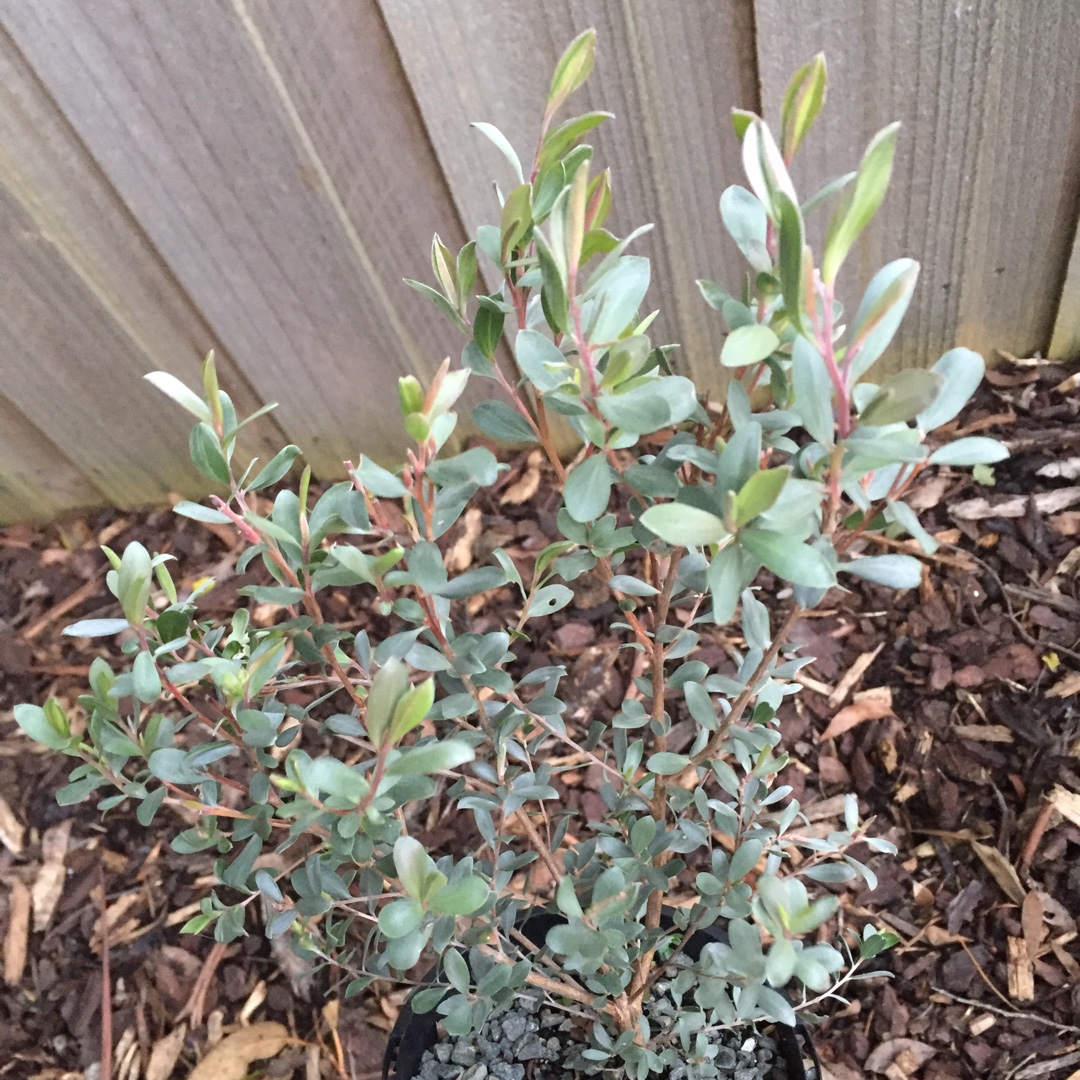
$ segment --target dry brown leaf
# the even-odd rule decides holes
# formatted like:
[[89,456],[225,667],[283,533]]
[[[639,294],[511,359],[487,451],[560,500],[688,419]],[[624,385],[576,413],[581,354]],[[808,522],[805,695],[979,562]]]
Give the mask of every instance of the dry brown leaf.
[[183,924],[201,911],[201,904],[198,902],[194,902],[171,912],[164,922],[166,926],[171,926]]
[[896,771],[898,767],[898,754],[894,741],[887,739],[883,739],[880,745],[881,763],[886,772],[890,775]]
[[15,856],[21,855],[23,849],[24,827],[5,800],[0,795],[0,842]]
[[153,1045],[146,1069],[144,1080],[168,1080],[172,1073],[183,1049],[186,1032],[186,1022],[181,1024],[159,1040]]
[[804,671],[800,671],[794,677],[794,681],[815,693],[827,698],[834,692],[835,688],[831,685],[807,675]]
[[1074,672],[1067,675],[1046,691],[1046,697],[1063,698],[1073,696],[1080,693],[1080,673]]
[[1064,557],[1053,573],[1054,578],[1066,576],[1070,576],[1080,571],[1080,544],[1072,548]]
[[1080,534],[1080,512],[1066,511],[1048,518],[1047,523],[1052,531],[1060,536],[1069,537]]
[[409,992],[407,987],[379,995],[377,1000],[381,1015],[374,1014],[367,1017],[369,1023],[379,1030],[390,1032],[399,1017]]
[[259,602],[252,608],[251,619],[252,623],[258,627],[263,628],[273,625],[277,620],[279,615],[285,606],[278,603]]
[[929,944],[936,948],[969,940],[961,935],[952,934],[945,928],[933,923],[924,926],[922,935]]
[[[1053,387],[1054,391],[1060,393],[1066,393],[1080,387],[1080,372],[1076,372],[1068,377],[1060,383]],[[1079,1072],[1073,1076],[1080,1076]],[[1073,1080],[1072,1076],[1067,1080]]]
[[851,704],[839,710],[833,717],[820,737],[821,741],[832,739],[867,720],[882,718],[892,714],[892,695],[889,687],[877,687],[858,693]]
[[26,964],[30,922],[31,898],[30,889],[20,880],[15,878],[10,881],[8,927],[4,942],[4,974],[5,982],[9,987],[20,984]]
[[528,502],[535,494],[539,487],[541,479],[540,466],[543,456],[542,451],[535,450],[530,453],[527,463],[527,468],[521,477],[504,491],[500,498],[500,505],[518,505]]
[[114,1058],[115,1064],[113,1070],[116,1080],[139,1080],[141,1072],[139,1057],[139,1049],[138,1036],[134,1027],[127,1027],[118,1041],[114,1051]]
[[884,646],[884,640],[874,650],[862,653],[845,673],[828,698],[830,706],[836,708],[841,705],[849,693],[857,684]]
[[[1062,931],[1066,934],[1075,933],[1077,926],[1076,920],[1067,908],[1048,893],[1041,889],[1037,891],[1043,904],[1044,918],[1050,930]],[[1074,939],[1069,937],[1069,941]]]
[[1034,371],[1006,372],[1002,370],[992,369],[986,373],[986,380],[992,386],[999,389],[1012,389],[1032,383],[1038,380],[1038,374]]
[[[305,1059],[305,1080],[320,1080],[323,1075],[321,1068],[321,1056],[319,1044],[311,1044],[307,1045]],[[345,1075],[344,1070],[339,1070],[341,1075]]]
[[891,708],[892,702],[892,691],[890,687],[884,686],[874,687],[855,693],[853,697],[853,703],[857,703],[869,700],[879,700],[887,702]]
[[189,1080],[244,1080],[253,1062],[276,1056],[291,1040],[288,1030],[281,1024],[269,1021],[263,1021],[238,1030],[227,1036],[211,1049],[189,1075]]
[[926,510],[939,505],[949,485],[953,482],[951,477],[942,473],[938,473],[922,480],[906,500],[915,510]]
[[122,922],[125,916],[134,908],[145,902],[145,894],[140,890],[123,894],[109,906],[103,915],[99,915],[93,926],[90,943],[92,951],[96,954],[100,954],[105,928],[107,928],[109,942],[112,947],[127,942],[132,934],[138,930],[139,924],[138,919],[128,919]]
[[1055,940],[1050,942],[1050,947],[1055,957],[1069,976],[1074,982],[1080,979],[1080,965],[1064,947],[1062,944]]
[[267,994],[267,985],[265,980],[259,980],[245,1001],[238,1015],[239,1021],[244,1024],[249,1021],[251,1017],[265,1002]]
[[1022,905],[1026,896],[1026,892],[1014,867],[998,849],[971,839],[970,845],[1005,894],[1018,905]]
[[1049,797],[1050,801],[1058,812],[1076,825],[1080,825],[1080,795],[1068,790],[1060,785],[1055,785]]
[[131,518],[120,517],[100,530],[96,538],[96,545],[110,545],[114,539],[122,534],[131,524]]
[[986,839],[993,833],[987,823],[979,821],[976,828],[965,828],[958,830],[942,830],[922,828],[913,831],[930,836],[936,836],[948,841],[955,841],[969,843]]
[[1034,960],[1037,955],[1040,945],[1047,932],[1044,907],[1041,897],[1037,891],[1031,890],[1025,897],[1022,905],[1021,920],[1023,932],[1029,959]]
[[108,872],[116,874],[126,874],[129,864],[129,859],[124,854],[107,849],[99,849],[101,863]]
[[832,1063],[826,1064],[822,1063],[822,1080],[863,1080],[864,1074],[861,1072],[841,1063]]
[[803,813],[808,822],[833,821],[838,821],[843,819],[846,803],[846,795],[837,795],[809,804],[803,808]]
[[447,555],[446,562],[448,569],[453,572],[462,572],[469,568],[473,561],[475,543],[482,533],[482,511],[476,507],[471,507],[465,513],[463,519],[464,531],[451,547]]
[[48,829],[42,838],[42,853],[43,863],[32,886],[33,916],[33,932],[41,932],[45,930],[61,897],[66,876],[65,861],[73,820],[67,819]]
[[[884,1041],[873,1049],[864,1064],[868,1071],[898,1076],[911,1075],[935,1055],[936,1049],[931,1045],[908,1038],[897,1038]],[[900,1066],[900,1071],[889,1074],[889,1068],[895,1064]],[[910,1067],[910,1071],[905,1072],[906,1067]]]
[[223,1017],[225,1012],[220,1008],[215,1008],[208,1016],[206,1020],[206,1050],[215,1046],[222,1040],[224,1033],[223,1029],[224,1025]]
[[336,998],[326,1003],[322,1010],[324,1019],[330,1029],[335,1032],[338,1030],[340,1011],[340,1000]]

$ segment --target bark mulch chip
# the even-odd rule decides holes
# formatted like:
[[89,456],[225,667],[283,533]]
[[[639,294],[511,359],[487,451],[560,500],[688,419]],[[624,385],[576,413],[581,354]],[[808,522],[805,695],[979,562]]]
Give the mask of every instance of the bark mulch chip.
[[[794,636],[817,661],[801,673],[805,688],[781,716],[785,744],[796,760],[786,776],[814,826],[826,833],[843,818],[843,793],[855,791],[864,814],[900,849],[897,859],[876,858],[877,888],[840,887],[843,923],[889,926],[902,941],[880,964],[895,975],[852,985],[851,1004],[837,1006],[816,1032],[828,1079],[919,1079],[1080,1077],[1080,518],[1080,399],[1061,365],[1027,361],[995,371],[955,428],[1000,437],[1014,452],[984,487],[966,471],[944,469],[915,493],[924,523],[938,541],[920,587],[898,597],[871,585],[833,593],[795,626]],[[227,531],[156,510],[138,513],[99,512],[39,531],[19,526],[0,531],[0,922],[5,989],[0,998],[0,1078],[93,1078],[102,1054],[103,1012],[111,1022],[113,1076],[153,1080],[190,1076],[200,1058],[219,1078],[261,1068],[274,1077],[374,1077],[404,992],[380,989],[344,1002],[326,972],[313,973],[256,934],[226,946],[179,932],[213,883],[212,856],[177,856],[167,843],[178,822],[161,813],[148,831],[121,807],[103,819],[92,807],[55,804],[71,763],[28,744],[10,717],[13,704],[54,695],[73,707],[92,660],[112,645],[60,636],[74,619],[116,616],[97,545],[141,540],[149,549],[172,552],[185,585],[210,575],[220,582],[203,600],[208,611],[228,611],[243,580],[233,572],[237,550]],[[591,719],[610,717],[632,685],[634,656],[607,629],[613,617],[580,581],[576,603],[535,637],[521,665],[567,664],[568,724],[584,732]],[[481,562],[499,544],[524,568],[555,534],[552,478],[535,452],[514,462],[506,484],[447,537],[456,571]],[[470,604],[468,615],[477,631],[503,625],[514,601],[508,590]],[[346,589],[330,600],[340,623],[385,631]],[[602,814],[597,769],[564,790],[567,803]],[[702,659],[721,664],[736,639],[718,628],[702,634]],[[451,821],[426,821],[433,851],[462,843]],[[253,617],[267,625],[281,612],[256,604]],[[915,551],[906,539],[873,550]],[[533,888],[550,886],[534,871]]]

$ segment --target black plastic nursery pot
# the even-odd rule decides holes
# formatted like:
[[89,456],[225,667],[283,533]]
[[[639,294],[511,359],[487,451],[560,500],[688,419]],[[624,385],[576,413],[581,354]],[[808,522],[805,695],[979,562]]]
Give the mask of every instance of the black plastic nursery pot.
[[[440,1017],[436,1010],[416,1014],[406,1002],[390,1034],[383,1060],[383,1080],[412,1080],[419,1072],[423,1054],[439,1042],[438,1024]],[[800,1019],[794,1028],[777,1023],[770,1033],[777,1043],[779,1053],[787,1069],[788,1080],[809,1080],[806,1063],[810,1061],[816,1071],[811,1075],[817,1080],[821,1078],[821,1066],[808,1030]],[[549,929],[566,921],[561,915],[539,910],[524,914],[519,923],[519,930],[540,949],[544,945]],[[726,943],[727,935],[719,925],[697,931],[682,950],[690,959],[696,961],[705,945],[713,942]],[[666,929],[672,925],[673,908],[664,908],[660,922]],[[433,981],[439,968],[434,968],[424,976],[424,982]]]

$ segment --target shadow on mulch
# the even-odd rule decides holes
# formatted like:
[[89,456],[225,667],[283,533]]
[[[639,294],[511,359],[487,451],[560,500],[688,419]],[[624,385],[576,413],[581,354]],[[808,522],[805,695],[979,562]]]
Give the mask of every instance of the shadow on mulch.
[[[903,941],[883,962],[897,977],[859,983],[851,1005],[837,1008],[817,1031],[827,1075],[835,1080],[1060,1077],[1080,1069],[1080,602],[1080,429],[1077,394],[1061,367],[1035,362],[998,369],[956,427],[1002,438],[1014,452],[988,487],[949,469],[924,481],[915,496],[925,524],[939,542],[920,588],[897,597],[871,586],[835,592],[795,627],[795,637],[817,661],[804,671],[805,689],[781,717],[785,743],[796,761],[785,774],[815,828],[826,834],[842,819],[843,793],[852,790],[901,854],[876,861],[877,889],[837,886],[844,925],[888,924]],[[157,512],[96,514],[40,531],[17,527],[0,533],[0,924],[7,991],[0,997],[0,1078],[87,1076],[101,1056],[103,987],[111,987],[114,1076],[185,1077],[204,1046],[238,1022],[257,1021],[296,1037],[265,1068],[273,1076],[374,1076],[403,993],[382,989],[340,1004],[327,972],[310,975],[256,934],[226,947],[178,932],[212,884],[212,856],[176,856],[167,844],[177,822],[162,814],[148,831],[121,808],[104,819],[87,806],[57,807],[54,796],[71,764],[28,745],[9,717],[13,703],[53,695],[73,705],[92,659],[107,647],[59,635],[71,620],[115,614],[97,544],[135,540],[176,555],[186,585],[207,574],[220,582],[204,601],[208,610],[228,611],[246,577],[233,575],[236,547],[227,530]],[[536,640],[522,664],[567,663],[568,725],[613,714],[631,683],[634,653],[620,651],[606,627],[617,616],[580,580],[575,602]],[[456,570],[480,562],[498,545],[531,565],[533,553],[556,536],[557,496],[536,453],[517,458],[498,493],[448,537]],[[478,631],[503,625],[513,599],[495,592],[468,613]],[[341,589],[327,616],[355,627],[369,622],[361,598]],[[718,663],[738,640],[717,629],[702,634],[701,659]],[[603,811],[589,776],[565,798],[588,815]],[[452,850],[453,822],[427,822],[429,847]],[[103,926],[107,924],[110,980],[103,978]],[[280,612],[263,607],[254,618],[271,623]],[[907,541],[891,541],[888,550],[913,550]]]

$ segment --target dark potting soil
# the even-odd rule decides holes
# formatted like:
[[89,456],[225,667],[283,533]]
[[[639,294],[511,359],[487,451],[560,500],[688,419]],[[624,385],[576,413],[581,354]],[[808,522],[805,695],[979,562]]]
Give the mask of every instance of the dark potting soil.
[[[423,1054],[416,1080],[573,1080],[584,1075],[606,1076],[615,1074],[581,1056],[587,1046],[581,1038],[581,1022],[575,1017],[543,1003],[541,993],[525,991],[509,1005],[493,1013],[478,1031],[466,1036],[446,1036]],[[746,1027],[709,1032],[709,1060],[691,1066],[679,1065],[664,1075],[664,1080],[794,1080],[775,1040],[764,1032]],[[654,1033],[670,1027],[679,1012],[675,1002],[661,991],[646,1004],[645,1013]],[[806,1073],[807,1080],[818,1080],[813,1069]]]

